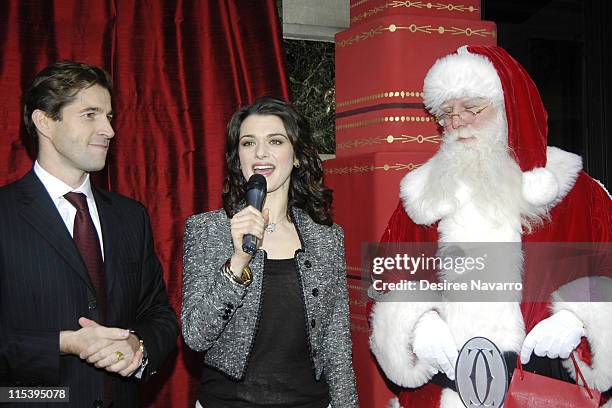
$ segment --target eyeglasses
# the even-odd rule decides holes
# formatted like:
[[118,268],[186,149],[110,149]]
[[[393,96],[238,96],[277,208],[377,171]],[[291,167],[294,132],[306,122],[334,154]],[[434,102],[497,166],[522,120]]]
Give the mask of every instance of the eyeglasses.
[[436,117],[436,121],[442,126],[445,126],[446,123],[450,124],[454,116],[458,116],[464,124],[469,124],[473,123],[477,115],[485,109],[490,106],[489,104],[475,111],[469,110],[465,110],[461,112],[455,114],[449,113],[445,113],[441,115]]

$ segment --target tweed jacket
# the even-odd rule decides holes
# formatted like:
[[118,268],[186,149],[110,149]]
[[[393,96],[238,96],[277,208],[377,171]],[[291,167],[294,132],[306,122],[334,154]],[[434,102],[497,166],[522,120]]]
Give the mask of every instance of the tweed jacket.
[[[187,220],[184,240],[182,326],[183,337],[192,350],[205,352],[204,360],[206,364],[220,370],[233,379],[244,379],[255,338],[260,317],[264,263],[267,252],[259,249],[249,263],[254,277],[252,283],[246,288],[231,281],[222,274],[221,268],[234,251],[230,230],[230,221],[222,209],[192,216]],[[315,223],[305,211],[295,207],[289,211],[299,236],[302,248],[296,252],[295,257],[304,308],[313,373],[318,381],[324,371],[330,388],[331,406],[345,408],[358,406],[352,358],[343,230],[338,225],[328,226]]]

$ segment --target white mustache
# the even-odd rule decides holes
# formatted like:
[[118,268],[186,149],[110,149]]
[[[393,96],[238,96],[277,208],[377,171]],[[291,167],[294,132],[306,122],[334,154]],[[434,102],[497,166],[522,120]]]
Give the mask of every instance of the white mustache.
[[449,131],[445,133],[445,139],[451,142],[455,141],[461,138],[469,138],[474,137],[480,139],[482,134],[480,130],[472,128],[469,124],[468,126],[462,127]]

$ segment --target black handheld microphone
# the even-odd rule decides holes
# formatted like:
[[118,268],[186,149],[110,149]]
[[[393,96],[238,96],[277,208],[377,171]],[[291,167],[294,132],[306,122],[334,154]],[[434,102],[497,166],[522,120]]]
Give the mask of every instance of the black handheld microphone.
[[[251,176],[247,184],[245,196],[247,205],[252,206],[261,212],[263,203],[267,190],[267,183],[264,176],[256,173]],[[250,234],[244,234],[243,239],[242,250],[247,253],[252,254],[256,253],[258,238]]]

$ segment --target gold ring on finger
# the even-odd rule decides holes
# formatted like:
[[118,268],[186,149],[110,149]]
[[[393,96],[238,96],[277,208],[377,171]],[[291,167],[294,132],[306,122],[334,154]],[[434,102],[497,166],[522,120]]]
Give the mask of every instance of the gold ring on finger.
[[116,351],[116,355],[117,361],[118,362],[124,359],[124,354],[122,352],[118,351]]

